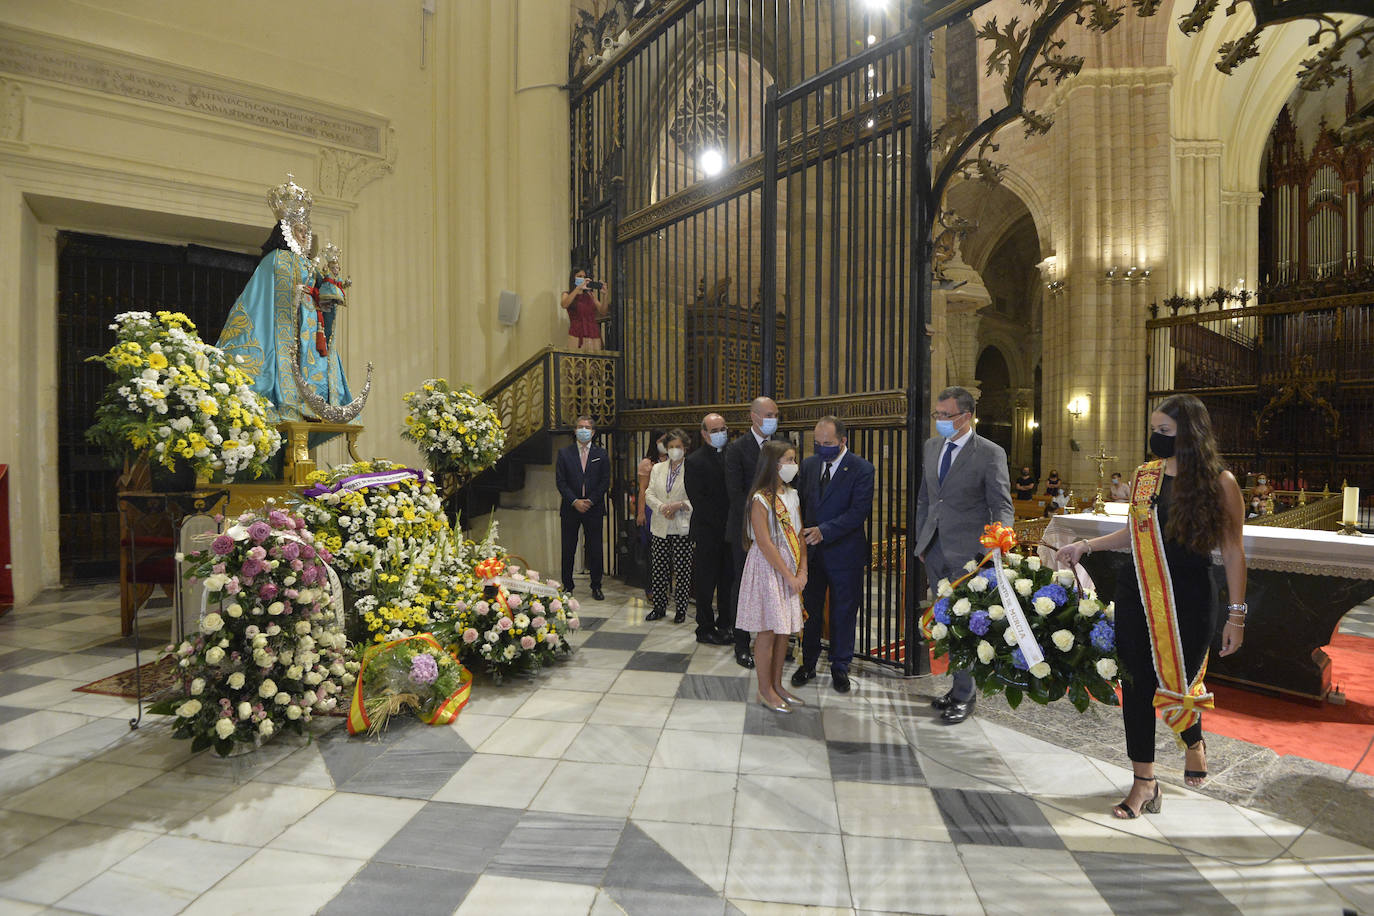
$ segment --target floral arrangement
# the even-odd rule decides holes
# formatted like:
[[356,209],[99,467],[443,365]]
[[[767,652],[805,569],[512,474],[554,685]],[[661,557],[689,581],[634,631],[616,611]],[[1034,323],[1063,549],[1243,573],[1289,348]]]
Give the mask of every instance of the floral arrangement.
[[364,653],[349,712],[348,727],[350,734],[375,733],[384,728],[389,718],[404,709],[413,709],[425,724],[440,725],[451,723],[468,700],[472,675],[430,635],[423,634],[370,647]]
[[[497,542],[497,526],[493,520],[482,542],[466,539],[452,529],[441,509],[440,494],[423,473],[389,461],[373,460],[315,473],[298,510],[333,556],[331,562],[345,587],[350,635],[357,643],[387,643],[430,632],[467,666],[484,668],[496,681],[513,672],[532,672],[570,650],[569,633],[578,626],[575,601],[533,573],[506,566],[507,553]],[[489,581],[504,574],[504,586],[492,585]]]
[[[1114,603],[1103,604],[1093,592],[1079,593],[1073,570],[1051,570],[1038,558],[1014,553],[1015,537],[1006,526],[989,525],[982,542],[991,549],[981,564],[971,561],[965,568],[968,574],[952,583],[942,578],[936,585],[937,599],[922,621],[927,635],[933,640],[933,656],[949,655],[951,667],[968,670],[984,694],[1003,693],[1014,709],[1026,695],[1042,705],[1066,697],[1082,713],[1093,699],[1111,705],[1119,705],[1114,686],[1118,679],[1114,626]],[[1005,579],[1044,658],[1029,666],[1008,611],[998,577]]]
[[197,635],[168,650],[185,676],[186,689],[182,696],[155,704],[152,711],[175,715],[174,737],[191,739],[194,750],[212,746],[222,757],[241,744],[259,745],[285,727],[299,734],[315,714],[335,710],[340,692],[352,685],[359,665],[348,659],[344,634],[337,628],[327,549],[318,545],[302,518],[274,507],[264,516],[245,512],[224,533],[214,537],[207,549],[187,556],[189,577],[203,579],[209,602],[217,608],[203,615]]
[[267,461],[280,449],[281,437],[271,422],[264,401],[252,390],[252,380],[220,350],[201,341],[193,324],[182,312],[125,312],[115,317],[116,344],[104,355],[89,358],[103,364],[117,377],[106,389],[87,437],[117,460],[132,453],[147,454],[151,461],[173,470],[179,462],[192,467],[199,478],[230,480],[242,473],[261,477]]
[[358,642],[384,642],[426,632],[442,614],[442,604],[455,596],[449,583],[468,567],[464,542],[453,533],[444,514],[439,493],[423,473],[386,460],[376,459],[315,472],[307,479],[312,486],[296,508],[332,556],[332,563],[346,590],[349,635]]
[[401,437],[417,444],[424,455],[428,467],[437,474],[451,472],[463,477],[470,477],[494,465],[504,454],[506,433],[495,410],[467,384],[454,389],[444,378],[427,380],[418,391],[408,392],[403,398],[409,410]]
[[497,683],[512,673],[531,674],[571,651],[570,632],[579,628],[578,601],[563,592],[554,580],[541,581],[538,573],[506,565],[501,558],[493,556],[478,563],[458,594],[453,614],[435,628],[435,635],[449,645],[466,664],[483,667]]

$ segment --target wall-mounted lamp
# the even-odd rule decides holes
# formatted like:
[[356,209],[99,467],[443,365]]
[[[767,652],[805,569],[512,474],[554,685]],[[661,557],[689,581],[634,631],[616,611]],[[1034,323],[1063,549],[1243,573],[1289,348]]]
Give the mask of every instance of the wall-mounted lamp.
[[1115,280],[1118,278],[1119,267],[1113,266],[1106,271],[1104,278],[1110,281]]
[[1088,413],[1089,405],[1089,399],[1085,396],[1079,396],[1070,400],[1067,405],[1067,411],[1075,422],[1080,419]]
[[1028,422],[1028,428],[1033,431],[1039,428],[1040,424],[1035,420],[1033,419]]
[[1151,273],[1151,268],[1131,267],[1126,272],[1124,277],[1128,280],[1141,280],[1148,279]]
[[1047,290],[1052,293],[1059,293],[1064,289],[1065,285],[1064,281],[1058,280],[1053,280],[1046,284]]

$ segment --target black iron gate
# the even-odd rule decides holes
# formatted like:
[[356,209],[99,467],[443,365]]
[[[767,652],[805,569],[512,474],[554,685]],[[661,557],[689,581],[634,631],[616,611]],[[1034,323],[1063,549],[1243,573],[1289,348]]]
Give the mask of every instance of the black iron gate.
[[118,579],[119,521],[115,495],[118,472],[85,437],[110,376],[100,364],[86,362],[87,358],[105,352],[114,343],[113,318],[124,311],[183,311],[195,322],[203,339],[216,341],[228,311],[256,265],[257,257],[196,246],[174,246],[66,232],[58,233],[58,453],[61,575],[64,582]]
[[870,659],[916,671],[926,664],[914,625],[917,571],[905,548],[911,476],[919,472],[919,443],[924,436],[927,381],[924,321],[913,322],[920,262],[911,189],[930,174],[913,163],[913,68],[928,65],[924,45],[916,52],[903,10],[862,3],[701,0],[674,4],[633,36],[631,49],[573,91],[575,256],[613,279],[613,312],[606,343],[622,353],[613,454],[616,479],[609,539],[624,563],[633,555],[635,468],[656,429],[697,430],[707,410],[722,412],[736,435],[746,430],[748,401],[763,393],[780,401],[783,428],[807,454],[816,419],[832,412],[849,423],[851,448],[876,466],[875,504],[868,531],[873,550],[856,649]]

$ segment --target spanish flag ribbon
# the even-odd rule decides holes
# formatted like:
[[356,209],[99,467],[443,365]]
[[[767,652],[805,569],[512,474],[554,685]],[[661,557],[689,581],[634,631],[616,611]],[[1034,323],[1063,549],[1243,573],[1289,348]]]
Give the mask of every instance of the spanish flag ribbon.
[[1169,727],[1179,734],[1198,721],[1202,709],[1214,708],[1214,696],[1207,691],[1203,681],[1206,670],[1206,657],[1192,682],[1187,681],[1182,643],[1175,609],[1172,582],[1164,547],[1163,535],[1154,503],[1163,483],[1164,461],[1155,460],[1138,467],[1133,480],[1131,505],[1128,523],[1132,544],[1132,555],[1148,627],[1157,686],[1153,704]]
[[[452,656],[429,632],[372,646],[365,651],[355,683],[346,724],[349,734],[354,735],[366,732],[372,726],[367,713],[363,691],[364,673],[367,666],[381,654],[405,642],[413,640],[426,643],[436,649]],[[461,672],[460,686],[456,691],[439,703],[431,713],[419,717],[428,725],[442,725],[451,723],[469,700],[472,678],[471,672],[453,656],[454,663],[459,665]]]

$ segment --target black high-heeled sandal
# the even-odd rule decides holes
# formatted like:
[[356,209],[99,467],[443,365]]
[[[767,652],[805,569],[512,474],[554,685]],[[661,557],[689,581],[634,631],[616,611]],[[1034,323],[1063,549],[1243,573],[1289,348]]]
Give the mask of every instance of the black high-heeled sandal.
[[[1185,769],[1183,773],[1185,779],[1185,783],[1192,788],[1197,788],[1202,786],[1208,775],[1208,770],[1191,770]],[[1200,747],[1205,757],[1207,751],[1205,737],[1193,745],[1187,747],[1188,751]]]
[[1137,775],[1132,778],[1138,781],[1155,783],[1155,790],[1153,796],[1142,804],[1141,809],[1137,811],[1131,808],[1125,799],[1113,807],[1113,816],[1119,819],[1136,819],[1143,813],[1158,814],[1162,807],[1162,793],[1155,777],[1141,777]]

